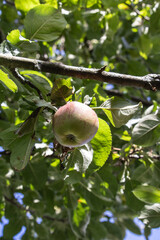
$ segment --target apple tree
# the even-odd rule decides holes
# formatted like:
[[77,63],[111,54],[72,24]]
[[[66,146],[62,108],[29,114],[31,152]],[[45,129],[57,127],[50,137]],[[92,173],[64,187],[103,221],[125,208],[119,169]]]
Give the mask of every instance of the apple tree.
[[[153,228],[160,227],[160,101],[160,74],[160,47],[159,43],[160,33],[160,4],[158,0],[149,1],[133,0],[44,0],[0,0],[0,157],[0,216],[8,219],[8,223],[3,228],[3,239],[12,239],[25,226],[25,232],[22,237],[23,240],[33,239],[46,240],[54,239],[63,240],[101,240],[105,239],[118,240],[124,240],[127,230],[139,235],[143,234],[147,240]],[[80,136],[81,145],[72,144],[66,145],[60,138],[67,132],[69,140],[75,141],[74,132]],[[89,118],[87,127],[78,119],[84,116],[87,120],[91,110],[98,119],[96,126],[90,127],[94,119]],[[78,102],[82,107],[75,108],[73,116],[71,109],[66,109],[68,102]],[[134,222],[136,216],[144,223],[144,232]],[[58,112],[65,105],[65,112],[61,118],[56,118]],[[87,109],[83,116],[83,107]]]

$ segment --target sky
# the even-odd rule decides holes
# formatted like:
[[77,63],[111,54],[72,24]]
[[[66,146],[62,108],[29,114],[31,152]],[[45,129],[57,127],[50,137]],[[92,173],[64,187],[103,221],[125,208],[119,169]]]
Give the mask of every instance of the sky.
[[[140,236],[132,233],[128,230],[127,231],[126,236],[124,240],[145,240],[145,237],[144,236]],[[160,228],[156,228],[158,229],[152,229],[151,234],[149,238],[149,240],[160,240]]]
[[[124,240],[145,240],[145,237],[141,235],[138,235],[134,234],[128,230],[126,232],[126,236]],[[155,228],[157,229],[152,229],[151,231],[151,235],[149,236],[149,240],[160,240],[160,228]],[[143,233],[144,225],[138,218],[135,218],[134,221],[139,227],[140,228],[142,233]]]

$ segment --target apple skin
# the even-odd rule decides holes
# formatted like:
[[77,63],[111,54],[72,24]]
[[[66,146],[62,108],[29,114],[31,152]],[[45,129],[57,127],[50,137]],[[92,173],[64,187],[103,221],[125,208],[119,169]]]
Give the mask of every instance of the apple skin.
[[90,141],[95,135],[98,129],[99,125],[98,117],[97,116],[95,112],[88,106],[82,103],[75,101],[71,102],[69,102],[63,106],[59,108],[52,118],[53,130],[55,136],[57,140],[62,146],[71,147],[78,147],[83,145]]

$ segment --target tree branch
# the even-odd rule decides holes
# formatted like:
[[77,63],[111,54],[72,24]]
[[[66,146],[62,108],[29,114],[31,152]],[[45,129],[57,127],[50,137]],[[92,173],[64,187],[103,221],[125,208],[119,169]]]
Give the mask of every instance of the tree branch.
[[[19,204],[18,202],[13,199],[11,199],[6,196],[4,196],[5,200],[11,204],[15,206],[21,210],[25,211],[26,213],[28,212],[32,214],[33,215],[35,215],[35,210],[28,208],[27,208],[23,205]],[[57,217],[57,219],[51,216],[47,215],[43,215],[42,217],[43,219],[47,219],[53,221],[54,221],[65,222],[63,223],[67,222],[67,219],[58,219]]]
[[123,74],[116,73],[112,72],[108,72],[102,71],[102,68],[98,69],[90,68],[79,67],[73,66],[69,66],[62,63],[54,62],[47,62],[39,60],[12,56],[8,55],[0,54],[0,65],[2,65],[11,69],[16,68],[26,69],[39,71],[62,75],[67,76],[74,77],[82,79],[89,79],[96,80],[101,82],[105,82],[124,86],[136,87],[154,91],[159,90],[160,90],[160,74],[150,74],[143,76],[135,76]]
[[[148,101],[147,100],[134,96],[130,96],[130,99],[135,102],[142,102],[143,105],[147,107],[151,106],[153,103],[154,102]],[[117,90],[104,90],[107,94],[107,95],[111,96],[126,97],[127,97],[124,93],[120,92]]]
[[20,84],[26,85],[24,84],[28,84],[28,86],[29,86],[37,91],[38,95],[39,95],[40,99],[44,99],[43,98],[41,91],[33,84],[28,80],[27,80],[22,76],[20,74],[16,68],[12,69],[10,69],[11,72],[14,77],[20,82],[22,83]]
[[151,20],[150,19],[149,17],[145,16],[142,15],[138,9],[136,9],[134,4],[133,3],[129,4],[125,3],[125,5],[126,5],[138,15],[140,16],[147,21]]
[[15,4],[14,3],[9,1],[10,0],[5,0],[6,4],[13,6],[15,6]]

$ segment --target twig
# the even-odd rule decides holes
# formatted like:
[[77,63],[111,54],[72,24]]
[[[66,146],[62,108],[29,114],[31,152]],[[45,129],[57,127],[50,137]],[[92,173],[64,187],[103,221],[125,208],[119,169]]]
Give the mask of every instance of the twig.
[[14,3],[9,1],[10,0],[5,0],[6,4],[13,6],[15,6],[15,4]]
[[102,82],[106,82],[119,85],[141,88],[154,91],[159,90],[160,90],[160,74],[150,74],[143,76],[135,76],[104,71],[100,72],[99,69],[70,66],[66,65],[62,63],[54,62],[49,62],[32,59],[25,58],[12,56],[8,55],[0,54],[0,65],[2,65],[11,69],[16,68],[20,68],[39,71],[44,72],[46,72],[78,78],[83,79],[89,79],[96,80]]
[[33,213],[32,212],[32,210],[28,210],[22,205],[21,205],[12,199],[11,199],[6,196],[4,196],[5,200],[18,208],[27,212]]
[[[130,96],[130,99],[135,102],[142,102],[143,105],[147,107],[152,105],[153,103],[153,102],[142,99],[134,96]],[[124,93],[120,92],[117,90],[103,90],[110,96],[116,96],[123,97],[127,97]]]
[[135,5],[131,4],[133,3],[129,4],[125,3],[125,5],[126,5],[138,15],[142,17],[144,20],[148,21],[151,19],[149,17],[145,16],[142,15],[139,10],[135,8]]
[[24,78],[18,71],[18,69],[14,68],[15,69],[10,69],[10,71],[11,71],[13,76],[18,80],[19,80],[20,83],[24,85],[26,84],[32,88],[36,90],[40,98],[40,99],[44,99],[43,98],[41,91],[33,84],[29,81]]
[[[31,213],[33,215],[35,215],[35,211],[32,209],[28,208],[25,206],[20,204],[13,199],[11,199],[6,196],[4,196],[5,200],[11,204],[15,206],[21,210],[23,210],[23,211]],[[43,219],[47,219],[52,221],[67,222],[67,220],[65,219],[58,219],[47,215],[43,215],[42,217]]]
[[1,156],[6,155],[10,155],[12,153],[8,150],[3,150],[5,151],[0,152],[0,155],[3,155]]

